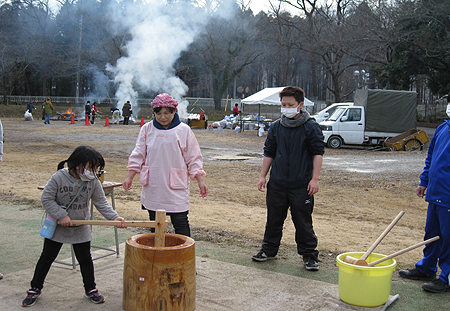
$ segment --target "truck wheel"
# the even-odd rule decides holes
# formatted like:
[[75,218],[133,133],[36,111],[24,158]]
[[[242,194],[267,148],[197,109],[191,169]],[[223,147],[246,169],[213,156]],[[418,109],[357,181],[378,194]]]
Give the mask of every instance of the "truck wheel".
[[403,150],[406,151],[411,151],[416,150],[418,149],[423,150],[423,145],[418,139],[414,138],[408,140],[404,143]]
[[343,143],[341,138],[337,136],[334,136],[329,138],[327,143],[328,147],[335,149],[339,149],[342,145],[342,143]]

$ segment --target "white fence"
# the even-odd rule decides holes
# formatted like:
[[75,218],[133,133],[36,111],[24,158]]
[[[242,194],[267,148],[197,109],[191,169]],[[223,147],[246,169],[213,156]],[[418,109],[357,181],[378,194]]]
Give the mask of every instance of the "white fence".
[[[269,118],[276,118],[280,117],[280,107],[273,105],[248,105],[242,106],[239,99],[222,99],[221,109],[230,114],[235,104],[238,103],[241,111],[246,114],[260,114]],[[99,107],[106,107],[117,106],[117,100],[108,98],[82,97],[78,98],[78,104],[75,104],[77,97],[50,97],[51,101],[56,105],[62,105],[66,106],[71,105],[80,107],[89,100],[91,103],[95,102],[99,103]],[[447,106],[446,101],[441,100],[429,105],[422,104],[417,106],[417,118],[447,117],[445,113]],[[215,106],[212,98],[202,98],[186,97],[185,99],[190,103],[187,108],[188,112],[199,112],[201,109],[206,110],[214,110]],[[31,99],[36,106],[45,101],[47,97],[43,96],[7,96],[7,104],[14,105],[26,105]],[[142,98],[137,100],[138,107],[142,107],[150,104],[153,99]],[[308,107],[308,111],[312,114],[318,111],[322,108],[322,103],[316,102],[314,107]]]

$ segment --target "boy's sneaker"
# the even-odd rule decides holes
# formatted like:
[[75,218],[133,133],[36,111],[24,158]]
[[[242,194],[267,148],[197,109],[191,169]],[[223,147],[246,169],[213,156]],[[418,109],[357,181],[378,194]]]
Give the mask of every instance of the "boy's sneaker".
[[399,271],[399,275],[400,277],[414,280],[431,281],[435,279],[435,275],[429,274],[425,274],[421,272],[416,269],[412,269],[410,270],[401,270]]
[[310,257],[303,257],[303,259],[305,266],[306,269],[312,271],[318,271],[319,269],[319,265],[317,261],[314,258]]
[[32,288],[27,291],[27,297],[23,300],[22,305],[22,307],[29,307],[33,306],[36,302],[37,299],[41,294],[42,293],[40,289],[36,288]]
[[93,289],[91,290],[85,294],[85,297],[89,299],[90,299],[90,301],[97,304],[104,303],[105,301],[104,297],[101,295],[99,293],[97,289]]
[[265,252],[262,250],[256,254],[252,256],[252,259],[259,262],[262,262],[273,259],[276,257],[267,256]]

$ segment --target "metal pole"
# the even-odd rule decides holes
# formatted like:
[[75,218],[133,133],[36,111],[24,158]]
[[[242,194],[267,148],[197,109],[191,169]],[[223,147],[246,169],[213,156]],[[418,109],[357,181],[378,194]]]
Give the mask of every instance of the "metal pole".
[[81,57],[82,37],[83,21],[83,17],[81,14],[79,23],[80,27],[79,37],[78,48],[78,67],[77,72],[76,91],[76,104],[80,103],[79,102],[79,98],[80,80],[81,61]]

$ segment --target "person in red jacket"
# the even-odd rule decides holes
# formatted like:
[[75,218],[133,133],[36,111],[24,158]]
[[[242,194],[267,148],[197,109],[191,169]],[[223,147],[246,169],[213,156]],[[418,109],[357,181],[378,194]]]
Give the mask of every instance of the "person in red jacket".
[[239,113],[238,104],[236,103],[234,108],[233,109],[233,115],[235,116],[239,115]]
[[91,124],[94,124],[95,120],[95,117],[98,111],[97,106],[96,108],[96,104],[98,103],[94,102],[91,107]]

